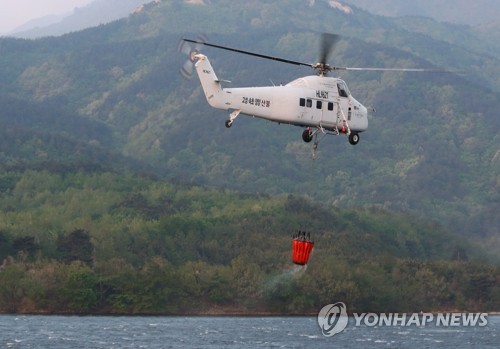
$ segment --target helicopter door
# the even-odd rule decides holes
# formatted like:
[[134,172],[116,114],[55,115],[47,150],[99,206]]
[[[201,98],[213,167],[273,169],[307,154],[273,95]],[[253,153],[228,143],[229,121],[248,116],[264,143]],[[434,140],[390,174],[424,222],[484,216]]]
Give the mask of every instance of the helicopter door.
[[330,102],[324,102],[324,111],[323,120],[322,120],[325,126],[330,127],[335,127],[337,120],[338,107],[338,103],[333,102],[329,101]]
[[336,113],[336,119],[337,127],[342,127],[344,124],[344,119],[348,124],[351,120],[352,116],[352,102],[350,98],[338,98],[338,100],[335,107]]
[[350,93],[344,81],[339,80],[337,81],[338,95],[339,95],[336,108],[341,108],[337,110],[337,126],[341,128],[345,119],[348,123],[351,119],[352,109],[351,110],[352,104],[350,97]]
[[309,111],[312,106],[312,101],[311,99],[301,98],[299,100],[300,109],[298,117],[301,120],[308,120],[308,117]]
[[314,102],[313,100],[312,113],[312,120],[320,125],[323,120],[323,102],[320,100],[315,100]]
[[311,98],[300,98],[299,103],[301,108],[298,117],[300,120],[304,120],[305,124],[310,124],[311,122],[316,123],[319,125],[322,119],[323,114],[322,112],[323,102],[318,100],[314,100]]

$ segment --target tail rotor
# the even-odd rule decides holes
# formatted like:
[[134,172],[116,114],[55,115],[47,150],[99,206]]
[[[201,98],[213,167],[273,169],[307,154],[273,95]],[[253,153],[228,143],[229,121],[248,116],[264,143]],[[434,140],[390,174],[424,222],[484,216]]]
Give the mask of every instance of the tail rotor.
[[194,62],[194,54],[196,54],[207,40],[206,36],[200,33],[197,37],[196,44],[193,46],[189,43],[183,39],[180,39],[177,47],[177,51],[182,53],[188,56],[188,58],[180,69],[179,72],[184,78],[188,80],[192,78]]

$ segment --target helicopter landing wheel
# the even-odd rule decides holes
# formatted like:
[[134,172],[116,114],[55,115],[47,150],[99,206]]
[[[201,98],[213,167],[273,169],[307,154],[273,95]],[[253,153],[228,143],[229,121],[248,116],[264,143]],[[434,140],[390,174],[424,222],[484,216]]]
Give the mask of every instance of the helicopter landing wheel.
[[350,144],[355,145],[359,142],[360,138],[358,133],[351,133],[349,136],[349,140]]
[[308,143],[312,141],[313,137],[313,135],[310,129],[311,128],[307,128],[302,134],[302,138],[304,142]]
[[230,128],[231,127],[233,122],[230,120],[226,120],[225,122],[225,126],[226,128]]

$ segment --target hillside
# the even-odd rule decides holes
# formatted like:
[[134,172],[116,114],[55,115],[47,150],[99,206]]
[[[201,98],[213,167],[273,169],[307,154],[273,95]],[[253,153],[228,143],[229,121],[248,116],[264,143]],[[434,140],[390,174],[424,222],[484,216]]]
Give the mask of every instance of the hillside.
[[[499,66],[497,61],[500,54],[500,47],[497,43],[499,39],[499,24],[497,14],[500,10],[500,3],[494,0],[482,0],[478,1],[460,0],[453,1],[452,7],[449,0],[418,0],[410,2],[395,0],[370,1],[366,0],[346,0],[349,5],[359,7],[377,15],[393,17],[401,28],[409,31],[426,35],[438,40],[444,41],[459,46],[472,48],[475,52],[482,52],[485,58],[496,57],[494,66]],[[487,64],[479,68],[489,71],[493,67]]]
[[[25,311],[141,313],[189,313],[219,305],[251,311],[305,313],[331,301],[332,293],[362,310],[482,309],[498,311],[498,267],[482,263],[498,263],[500,197],[499,100],[499,56],[493,51],[485,55],[488,44],[474,29],[418,18],[407,21],[376,16],[362,10],[342,11],[323,1],[245,1],[213,0],[204,5],[166,0],[148,5],[125,19],[63,36],[30,40],[0,38],[0,257],[7,259],[0,274],[0,311]],[[208,106],[196,78],[185,81],[178,72],[187,58],[176,50],[180,37],[195,37],[201,32],[217,43],[306,62],[317,60],[318,32],[342,33],[331,63],[340,66],[419,67],[447,68],[450,73],[403,74],[399,73],[349,72],[342,74],[355,98],[377,110],[370,118],[370,128],[354,148],[344,137],[326,137],[320,143],[317,160],[311,160],[312,147],[301,140],[302,129],[240,116],[229,131],[224,126],[227,115]],[[203,47],[220,78],[233,81],[231,86],[254,86],[285,83],[312,71]],[[295,279],[290,271],[290,235],[297,230],[313,230],[317,244],[308,272]],[[422,294],[422,286],[434,291]]]
[[96,0],[88,5],[80,8],[76,8],[71,14],[63,16],[41,18],[28,23],[8,34],[11,37],[31,39],[39,38],[49,36],[59,36],[65,34],[108,23],[118,19],[126,17],[141,5],[148,2],[148,0]]
[[[394,17],[411,16],[419,16],[432,18],[438,21],[461,24],[474,25],[479,25],[497,21],[500,10],[500,4],[494,0],[478,0],[474,1],[466,0],[434,0],[414,0],[410,2],[397,0],[379,0],[375,1],[369,0],[345,0],[345,2],[365,9],[375,14]],[[450,6],[451,2],[454,5]]]
[[[46,103],[60,106],[52,117],[86,119],[90,127],[107,129],[106,146],[99,149],[145,163],[162,176],[247,191],[271,194],[288,193],[310,196],[327,204],[342,207],[381,207],[436,221],[464,234],[489,237],[498,233],[498,177],[499,173],[498,140],[499,119],[495,117],[499,104],[498,57],[475,53],[468,43],[475,42],[473,33],[462,27],[464,40],[459,43],[456,27],[439,24],[440,32],[433,37],[411,30],[412,26],[359,11],[346,13],[323,3],[280,6],[256,1],[244,2],[215,1],[208,5],[195,5],[163,0],[160,4],[151,4],[127,19],[62,37],[28,41],[3,39],[0,44],[2,66],[0,92],[4,96],[31,103],[33,115],[23,114],[30,121]],[[231,131],[224,128],[225,113],[209,108],[195,79],[185,82],[177,72],[186,58],[176,51],[179,38],[193,31],[192,21],[197,21],[196,31],[204,32],[215,42],[304,61],[315,61],[317,49],[317,31],[341,32],[344,36],[334,55],[336,65],[365,66],[409,66],[446,67],[453,71],[468,67],[463,75],[447,74],[348,73],[344,75],[355,97],[366,105],[376,107],[369,129],[358,146],[352,147],[342,138],[325,138],[320,147],[318,161],[311,161],[311,148],[300,140],[300,129],[240,117]],[[220,77],[234,81],[232,86],[265,85],[272,81],[287,82],[310,71],[206,48]],[[30,136],[37,146],[29,156],[18,148],[3,153],[4,158],[31,161],[37,152],[46,153],[48,158],[58,158],[57,149]],[[63,137],[80,138],[80,129],[69,123]],[[0,114],[7,125],[17,112],[4,108]],[[103,139],[93,134],[86,142],[95,146],[103,144]],[[32,123],[28,120],[21,128],[33,131]],[[45,124],[45,132],[52,134],[52,124]]]
[[489,45],[490,49],[498,56],[500,53],[500,49],[496,43],[500,41],[500,22],[499,20],[489,23],[476,27],[475,30]]
[[[481,263],[480,250],[454,237],[435,224],[416,221],[411,217],[380,211],[326,209],[322,206],[294,196],[268,197],[166,182],[129,174],[32,171],[19,173],[9,172],[1,175],[0,230],[0,278],[0,312],[34,313],[209,314],[219,313],[246,314],[312,314],[333,299],[342,299],[355,311],[390,311],[409,312],[454,309],[473,311],[495,311],[500,307],[498,296],[500,267]],[[300,230],[311,232],[316,244],[307,268],[293,265],[291,261],[291,235]]]

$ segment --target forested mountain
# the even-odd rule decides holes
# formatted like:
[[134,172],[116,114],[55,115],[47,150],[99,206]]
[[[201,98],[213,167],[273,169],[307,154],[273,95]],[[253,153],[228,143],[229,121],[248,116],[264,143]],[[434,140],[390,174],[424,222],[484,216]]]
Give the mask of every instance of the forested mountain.
[[[2,225],[6,255],[23,251],[16,239],[34,237],[38,245],[48,240],[42,255],[64,264],[65,258],[57,251],[58,237],[80,229],[88,232],[95,246],[103,244],[107,234],[120,235],[125,231],[142,233],[140,244],[131,232],[119,250],[126,254],[129,247],[155,245],[158,239],[169,245],[177,225],[188,240],[176,249],[187,254],[176,258],[171,247],[133,257],[101,254],[95,261],[104,264],[117,257],[129,273],[124,278],[147,277],[148,270],[169,274],[171,262],[180,268],[201,258],[212,274],[205,280],[227,286],[228,268],[237,255],[229,252],[223,259],[205,258],[193,246],[210,244],[210,254],[218,253],[218,231],[230,234],[234,225],[245,232],[248,221],[259,219],[263,229],[253,227],[247,238],[299,228],[296,223],[273,229],[273,217],[260,208],[254,216],[235,215],[228,226],[210,209],[218,200],[198,204],[187,191],[180,200],[154,193],[166,180],[216,188],[209,196],[231,202],[225,209],[236,210],[240,204],[250,213],[254,207],[286,206],[282,198],[291,196],[295,214],[306,213],[300,223],[323,232],[331,240],[336,232],[358,232],[357,241],[362,241],[372,231],[388,232],[389,251],[380,254],[402,259],[388,262],[391,266],[409,259],[450,259],[450,255],[464,247],[461,237],[473,239],[493,255],[499,249],[500,175],[499,125],[500,57],[484,37],[466,26],[449,25],[422,18],[403,20],[375,16],[354,7],[350,11],[326,1],[165,1],[150,4],[126,19],[59,37],[34,40],[0,39],[0,168],[2,172],[2,213],[20,212],[19,219]],[[448,69],[450,73],[408,73],[346,72],[342,74],[355,98],[376,110],[358,146],[351,146],[344,137],[326,137],[321,141],[316,161],[311,158],[312,147],[301,141],[301,129],[239,116],[230,130],[224,128],[225,113],[208,107],[196,77],[186,82],[178,72],[187,58],[176,50],[179,39],[204,33],[212,42],[311,63],[317,61],[319,32],[331,32],[343,35],[330,63],[340,66],[425,67]],[[252,58],[204,47],[219,77],[233,81],[231,86],[254,86],[284,83],[313,72],[307,69]],[[72,197],[73,186],[91,181],[86,175],[109,184],[120,183],[125,173],[152,174],[162,180],[143,193],[144,182],[129,179],[119,193],[102,193],[98,195],[84,185],[81,196]],[[462,265],[405,266],[402,270],[385,267],[375,254],[382,279],[389,270],[399,275],[407,267],[434,282],[449,269],[458,272]],[[498,271],[468,265],[470,288],[479,279],[484,283],[484,298],[496,305],[489,295],[498,287]],[[139,290],[124,291],[125,284],[113,284],[117,309],[142,311],[145,300],[133,297]],[[232,196],[220,198],[217,189],[256,194],[261,200],[247,207]],[[434,305],[451,306],[471,293],[463,290]],[[58,212],[66,205],[78,215],[64,226]],[[95,266],[66,272],[95,276]],[[368,219],[359,221],[351,212],[370,212]],[[288,252],[286,238],[277,238],[276,245]],[[75,180],[61,190],[56,184],[74,176]],[[257,266],[264,265],[269,256],[255,255]],[[295,309],[311,309],[312,305],[301,299]],[[84,210],[79,209],[79,199],[95,203]],[[25,230],[17,228],[22,220],[36,224]],[[184,206],[193,209],[179,220],[175,220]],[[348,247],[366,252],[370,248],[350,246],[353,241],[346,237]],[[360,294],[366,308],[379,309]],[[362,278],[345,280],[344,286],[359,283]],[[468,254],[475,257],[482,251],[472,246]],[[111,277],[113,266],[106,264],[107,271],[99,274]],[[256,301],[262,301],[260,290],[253,290]],[[405,221],[413,222],[415,229],[403,228]],[[36,183],[54,183],[50,190]],[[356,270],[365,273],[371,261]],[[102,179],[103,173],[112,173],[111,180]],[[319,272],[312,279],[329,278]],[[124,225],[112,225],[125,216]],[[314,306],[327,295],[316,296]],[[434,254],[432,242],[441,244]],[[33,269],[55,268],[44,264]],[[139,264],[152,261],[147,267]]]
[[474,1],[466,0],[415,0],[411,1],[393,0],[345,0],[345,2],[358,6],[371,12],[376,14],[395,17],[410,16],[419,16],[431,18],[441,21],[460,24],[477,25],[484,24],[497,21],[500,10],[500,3],[495,0],[478,0]]
[[[306,194],[330,204],[342,206],[374,206],[407,212],[441,222],[465,233],[486,235],[498,232],[498,119],[499,61],[497,56],[474,53],[477,38],[469,30],[439,24],[440,31],[431,36],[411,30],[410,24],[373,16],[361,11],[346,13],[320,1],[311,7],[307,1],[292,1],[279,5],[255,1],[245,3],[217,1],[204,5],[166,1],[146,6],[143,11],[122,21],[58,38],[29,41],[6,39],[1,41],[2,57],[2,96],[30,101],[35,109],[50,102],[79,117],[109,129],[107,140],[116,151],[129,157],[146,161],[170,178],[181,177],[185,180],[271,194],[283,193]],[[328,137],[321,143],[318,161],[311,161],[311,148],[300,140],[300,129],[241,118],[229,132],[223,128],[224,113],[208,107],[196,80],[184,81],[177,72],[186,58],[175,50],[179,37],[193,34],[193,20],[197,23],[195,30],[206,34],[215,42],[304,61],[315,61],[317,53],[317,31],[337,32],[345,35],[334,54],[335,64],[355,66],[418,66],[444,68],[464,74],[344,73],[356,99],[377,108],[359,146],[352,147],[342,138]],[[276,82],[287,82],[310,71],[207,48],[219,76],[233,81],[234,86],[270,84],[269,78]],[[2,109],[3,120],[9,124],[9,107]],[[102,144],[98,138],[91,138],[92,145]]]
[[[500,47],[498,43],[500,39],[500,23],[498,16],[500,9],[500,3],[495,0],[481,0],[477,1],[461,0],[417,0],[413,1],[385,0],[374,1],[368,0],[347,0],[346,3],[357,6],[375,14],[397,18],[397,22],[404,28],[442,40],[448,41],[448,37],[454,37],[454,41],[459,45],[472,32],[479,37],[475,39],[477,46],[470,40],[465,46],[472,45],[471,48],[477,49],[482,45],[484,54],[488,56],[492,54],[497,57],[500,55]],[[466,30],[464,26],[471,26]]]

